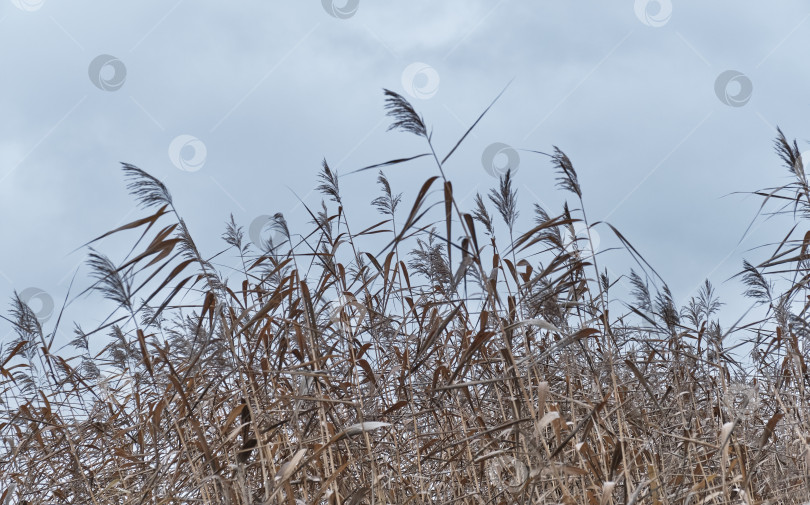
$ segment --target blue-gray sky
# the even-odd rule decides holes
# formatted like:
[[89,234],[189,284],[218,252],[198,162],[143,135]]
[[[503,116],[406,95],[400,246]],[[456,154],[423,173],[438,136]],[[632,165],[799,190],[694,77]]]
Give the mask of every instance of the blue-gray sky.
[[[444,154],[507,82],[514,83],[445,168],[458,196],[471,206],[474,191],[485,192],[497,181],[482,166],[482,153],[496,141],[516,149],[550,150],[556,144],[570,156],[579,174],[590,220],[608,220],[624,232],[669,283],[678,301],[684,302],[707,276],[718,285],[740,269],[742,257],[755,259],[764,253],[747,249],[781,235],[787,228],[756,227],[750,238],[737,245],[760,203],[754,198],[726,194],[785,183],[785,174],[771,148],[776,124],[807,147],[810,69],[805,53],[810,44],[810,6],[798,0],[774,3],[634,1],[588,3],[466,0],[393,2],[285,2],[99,1],[0,0],[0,286],[0,295],[8,301],[13,291],[40,289],[59,305],[85,253],[71,251],[104,232],[142,215],[126,191],[119,162],[130,162],[161,178],[168,185],[199,246],[210,255],[224,247],[219,238],[230,212],[246,228],[258,216],[282,211],[293,224],[307,220],[295,194],[315,206],[321,197],[312,191],[322,157],[340,173],[424,150],[417,137],[386,131],[381,88],[389,88],[409,98],[432,127],[437,148]],[[558,213],[562,200],[547,159],[518,150],[517,180],[525,224],[536,200]],[[373,173],[341,178],[350,219],[372,223],[368,204],[376,192]],[[432,164],[417,162],[387,171],[397,191],[405,191],[408,206],[422,180],[436,172]],[[77,302],[66,314],[91,328],[100,315],[97,303]],[[744,306],[738,282],[720,286],[729,310],[728,325]],[[601,261],[618,274],[630,267],[624,255]],[[124,246],[103,243],[98,247],[116,257]],[[78,269],[78,287],[87,286],[84,267]],[[602,231],[602,247],[615,243]],[[495,158],[502,167],[508,151]]]

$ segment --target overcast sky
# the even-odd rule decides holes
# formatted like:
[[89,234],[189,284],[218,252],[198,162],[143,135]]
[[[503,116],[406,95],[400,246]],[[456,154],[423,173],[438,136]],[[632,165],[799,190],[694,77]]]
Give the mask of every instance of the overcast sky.
[[[486,192],[497,180],[490,174],[513,162],[526,223],[535,201],[559,213],[564,196],[554,189],[554,175],[547,159],[519,149],[549,150],[556,144],[568,154],[578,171],[590,220],[608,220],[625,234],[668,281],[678,302],[686,302],[706,276],[718,285],[733,315],[745,307],[738,281],[723,282],[740,269],[743,256],[755,260],[765,253],[749,249],[787,231],[784,221],[774,230],[763,224],[738,245],[760,202],[755,198],[727,194],[783,184],[787,173],[771,150],[777,124],[807,148],[810,70],[810,5],[800,0],[773,2],[716,2],[622,1],[588,3],[466,0],[391,2],[345,0],[208,2],[140,0],[98,1],[0,0],[0,296],[9,301],[13,291],[25,292],[44,320],[51,299],[58,308],[78,267],[77,285],[86,287],[85,252],[73,250],[102,233],[143,215],[126,191],[119,162],[134,163],[167,183],[198,244],[209,256],[224,247],[219,238],[230,213],[246,228],[259,216],[282,211],[293,224],[307,219],[299,200],[318,206],[320,195],[311,191],[323,157],[341,174],[380,161],[423,152],[424,146],[412,135],[386,131],[382,87],[407,96],[432,128],[439,154],[446,153],[488,103],[514,77],[511,87],[445,167],[458,195],[470,208],[475,191]],[[376,190],[372,173],[341,178],[350,219],[372,222],[369,204]],[[418,162],[386,171],[408,206],[422,181],[436,172],[432,164]],[[78,302],[67,314],[92,329],[96,305]],[[621,253],[600,262],[619,275],[631,265]],[[603,246],[612,240],[601,231]]]

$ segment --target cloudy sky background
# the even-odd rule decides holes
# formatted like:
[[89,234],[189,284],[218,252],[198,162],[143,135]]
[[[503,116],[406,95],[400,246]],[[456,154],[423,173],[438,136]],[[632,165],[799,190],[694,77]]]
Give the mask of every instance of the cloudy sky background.
[[[496,141],[515,148],[548,151],[556,144],[568,154],[578,171],[590,220],[609,220],[629,238],[668,282],[678,302],[685,303],[707,276],[717,285],[727,305],[723,321],[727,327],[748,307],[738,280],[724,281],[740,270],[742,258],[761,259],[767,252],[750,248],[781,237],[790,225],[784,220],[758,226],[738,245],[760,202],[754,197],[727,194],[783,184],[787,175],[771,148],[777,125],[808,148],[810,6],[799,0],[774,3],[633,1],[590,3],[467,0],[386,2],[336,0],[332,10],[321,2],[217,2],[0,0],[0,237],[0,295],[8,301],[14,291],[45,294],[32,300],[35,311],[49,296],[59,308],[75,272],[73,295],[88,285],[82,244],[117,226],[143,216],[126,190],[119,162],[133,163],[166,182],[199,247],[210,256],[225,247],[219,238],[230,213],[246,228],[259,216],[281,211],[294,226],[308,219],[298,199],[316,207],[322,196],[312,191],[323,157],[341,174],[371,164],[424,151],[417,137],[386,131],[382,87],[408,97],[432,128],[440,155],[445,154],[499,91],[514,77],[511,87],[445,167],[458,197],[470,208],[475,191],[484,193],[497,182],[484,167],[481,154]],[[516,175],[524,226],[531,220],[531,204],[537,201],[556,214],[567,196],[554,189],[554,174],[547,158],[520,151]],[[377,192],[372,172],[340,178],[350,220],[374,223],[369,204]],[[422,181],[435,173],[435,165],[420,161],[386,170],[396,191],[405,191],[404,205],[410,205]],[[74,302],[65,315],[89,330],[108,314],[96,296]],[[621,252],[600,261],[619,276],[632,265]],[[103,241],[98,248],[120,260],[130,242]],[[616,244],[606,229],[600,229],[601,249]],[[0,323],[0,339],[12,338],[8,324]],[[60,329],[60,341],[71,333],[69,323]],[[503,153],[494,162],[500,168],[508,157]]]

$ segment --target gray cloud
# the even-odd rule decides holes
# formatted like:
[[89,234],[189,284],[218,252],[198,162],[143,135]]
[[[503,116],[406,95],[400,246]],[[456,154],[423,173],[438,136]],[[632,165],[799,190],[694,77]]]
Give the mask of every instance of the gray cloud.
[[[341,172],[422,150],[416,139],[385,131],[381,87],[407,94],[402,75],[417,62],[432,69],[410,91],[415,105],[434,129],[437,147],[446,152],[502,87],[514,77],[509,91],[447,165],[457,195],[471,195],[495,184],[480,162],[487,146],[498,142],[520,149],[548,150],[558,144],[575,162],[592,220],[607,219],[622,230],[670,282],[677,297],[688,297],[707,274],[719,283],[738,270],[746,248],[779,234],[762,226],[733,253],[759,202],[725,194],[778,184],[783,174],[769,144],[779,123],[791,137],[807,138],[809,66],[802,64],[810,33],[809,9],[800,1],[745,6],[729,1],[690,5],[675,3],[667,21],[656,28],[640,21],[633,3],[576,6],[560,3],[457,1],[383,5],[361,0],[355,13],[343,19],[328,14],[319,2],[212,4],[123,1],[115,4],[12,1],[0,5],[0,64],[6,77],[0,84],[0,226],[5,247],[0,248],[0,294],[40,287],[59,304],[84,253],[71,251],[96,236],[139,215],[125,189],[118,162],[131,162],[165,180],[203,250],[218,251],[221,229],[230,212],[245,228],[259,216],[283,212],[293,226],[308,219],[295,194],[314,206],[320,197],[310,192],[322,157]],[[562,203],[546,158],[522,152],[516,182],[525,206],[538,199],[555,211]],[[751,83],[750,99],[732,108],[716,96],[715,81],[727,70],[740,71]],[[205,163],[196,170],[179,170],[169,153],[173,140],[194,137],[205,147]],[[101,55],[113,55],[126,71],[126,80],[105,91],[89,74],[93,60]],[[344,187],[349,208],[361,221],[375,186],[373,176],[354,176]],[[436,170],[428,164],[419,162],[388,172],[394,184],[412,198],[416,183]],[[66,316],[100,318],[97,310],[78,302]],[[127,242],[106,241],[103,250],[125,255]],[[630,264],[617,254],[614,271],[621,274]],[[741,290],[731,281],[721,292],[732,297]],[[614,245],[607,233],[601,233],[602,249]]]

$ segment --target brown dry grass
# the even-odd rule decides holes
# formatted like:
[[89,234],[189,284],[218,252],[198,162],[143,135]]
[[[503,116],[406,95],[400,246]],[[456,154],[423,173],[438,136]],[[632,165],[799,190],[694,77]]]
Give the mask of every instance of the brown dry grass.
[[[708,282],[687,307],[677,308],[668,289],[638,254],[610,224],[587,222],[575,166],[559,148],[547,155],[559,176],[558,183],[579,205],[555,217],[536,207],[534,227],[522,234],[514,229],[519,205],[508,174],[469,210],[461,209],[441,166],[446,161],[435,154],[425,123],[401,96],[385,91],[393,128],[422,137],[438,169],[407,206],[380,172],[381,196],[373,201],[381,222],[364,230],[351,229],[342,205],[337,176],[324,161],[319,189],[329,202],[311,213],[313,228],[303,235],[292,232],[279,214],[272,225],[285,242],[256,253],[232,220],[222,238],[243,267],[226,279],[195,245],[164,184],[132,165],[124,167],[131,191],[148,215],[109,234],[139,234],[132,255],[118,264],[93,251],[90,262],[98,292],[118,306],[114,321],[88,334],[77,326],[74,357],[51,353],[54,332],[45,333],[31,310],[16,297],[10,318],[20,338],[0,348],[0,436],[0,503],[158,504],[163,503],[278,504],[315,503],[371,504],[652,503],[801,503],[810,497],[810,410],[808,403],[806,284],[810,277],[807,250],[810,234],[795,238],[810,216],[810,193],[798,149],[779,132],[776,149],[793,177],[791,184],[761,192],[766,204],[783,202],[776,212],[796,212],[797,225],[766,263],[743,266],[747,293],[769,308],[766,319],[723,330],[717,320],[719,305]],[[575,222],[611,229],[639,264],[641,274],[628,275],[636,299],[625,304],[610,297],[617,279],[609,279],[588,247],[570,242]],[[745,366],[733,361],[728,345],[749,340],[757,350]],[[101,353],[91,355],[89,337],[98,331],[111,337]],[[777,291],[775,279],[788,280],[786,289]],[[398,159],[373,168],[407,162]]]

